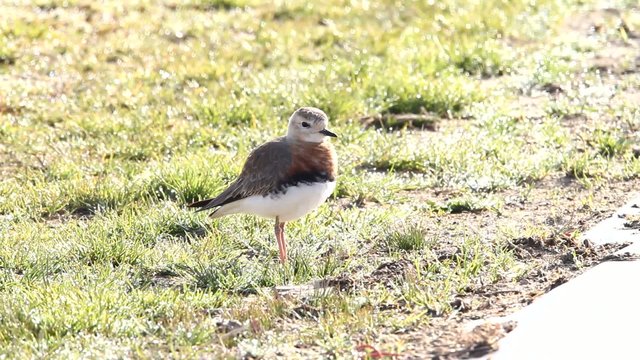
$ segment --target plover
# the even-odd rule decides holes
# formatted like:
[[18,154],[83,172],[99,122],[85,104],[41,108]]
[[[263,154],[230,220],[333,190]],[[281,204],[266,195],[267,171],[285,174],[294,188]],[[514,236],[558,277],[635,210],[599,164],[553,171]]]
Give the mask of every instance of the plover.
[[284,232],[285,223],[299,218],[321,205],[332,193],[336,185],[337,167],[336,153],[332,145],[327,141],[327,137],[338,137],[327,129],[328,117],[322,110],[312,107],[303,107],[296,110],[289,118],[287,135],[263,144],[252,151],[247,159],[239,176],[228,188],[214,198],[198,201],[188,205],[202,211],[217,208],[210,216],[215,218],[238,213],[252,214],[267,218],[275,219],[275,236],[278,243],[280,260],[284,264],[287,259],[287,248]]

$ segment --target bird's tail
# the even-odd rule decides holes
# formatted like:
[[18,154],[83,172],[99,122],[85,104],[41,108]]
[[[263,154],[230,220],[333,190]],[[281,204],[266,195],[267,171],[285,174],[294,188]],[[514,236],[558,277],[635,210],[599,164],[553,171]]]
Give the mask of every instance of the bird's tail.
[[217,211],[222,209],[222,206],[218,205],[214,205],[213,199],[204,199],[206,200],[202,200],[188,204],[187,207],[192,208],[199,208],[195,211],[198,212],[208,210],[209,210],[218,206],[220,206],[212,212],[212,213],[208,215],[213,218],[221,217],[221,216],[225,215],[224,212],[219,212]]
[[207,210],[213,207],[215,207],[210,205],[213,199],[205,199],[188,204],[187,207],[192,208],[198,208],[197,211],[202,211]]

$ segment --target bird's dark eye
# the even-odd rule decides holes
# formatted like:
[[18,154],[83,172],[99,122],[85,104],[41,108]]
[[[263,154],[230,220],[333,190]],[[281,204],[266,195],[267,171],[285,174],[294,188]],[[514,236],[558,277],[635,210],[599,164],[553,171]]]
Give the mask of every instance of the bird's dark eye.
[[310,126],[310,124],[306,122],[302,122],[301,125],[305,128],[311,127]]

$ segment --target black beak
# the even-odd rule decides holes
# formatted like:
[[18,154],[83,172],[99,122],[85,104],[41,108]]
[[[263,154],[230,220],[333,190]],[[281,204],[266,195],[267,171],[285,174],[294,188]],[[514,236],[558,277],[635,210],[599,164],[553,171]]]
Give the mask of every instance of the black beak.
[[337,138],[337,135],[334,133],[326,129],[324,129],[318,132],[326,136],[335,137]]

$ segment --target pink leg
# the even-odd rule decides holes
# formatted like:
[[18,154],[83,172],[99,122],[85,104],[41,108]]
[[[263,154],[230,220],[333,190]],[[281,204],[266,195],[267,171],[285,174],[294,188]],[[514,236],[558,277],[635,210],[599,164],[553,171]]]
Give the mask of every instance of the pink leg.
[[279,224],[282,247],[283,250],[281,256],[281,261],[286,264],[287,258],[287,245],[284,232],[285,222],[280,222]]
[[280,260],[282,264],[286,264],[286,244],[284,243],[283,222],[281,226],[281,224],[278,217],[276,217],[276,220],[274,228],[275,232],[276,239],[278,243],[279,253]]

